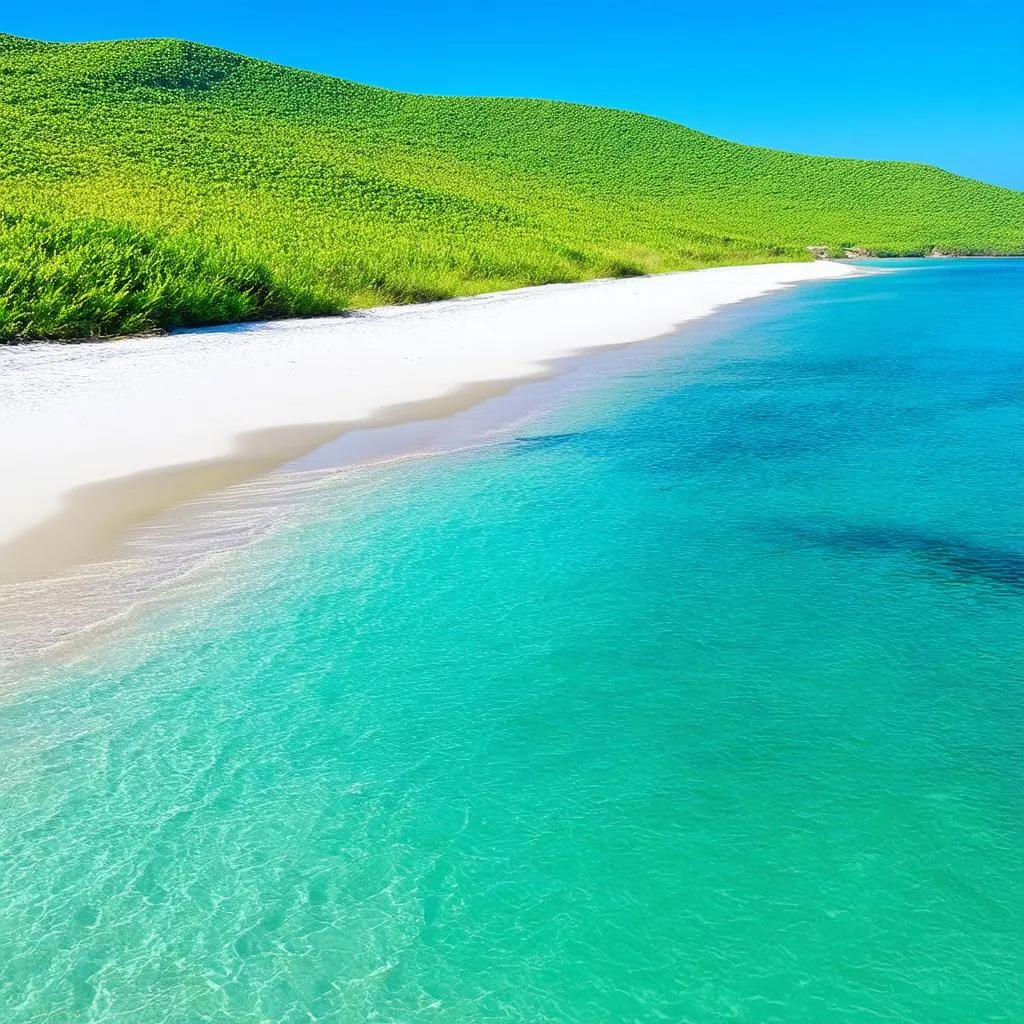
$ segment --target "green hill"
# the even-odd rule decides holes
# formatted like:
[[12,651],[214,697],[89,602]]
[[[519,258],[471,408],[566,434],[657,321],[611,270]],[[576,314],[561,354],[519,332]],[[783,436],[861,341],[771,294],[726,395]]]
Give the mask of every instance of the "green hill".
[[355,306],[424,300],[537,283],[805,257],[807,246],[856,247],[880,254],[1024,252],[1024,193],[982,184],[923,165],[809,157],[734,144],[644,115],[548,101],[414,96],[293,70],[187,42],[160,40],[55,45],[0,35],[0,339],[77,338],[251,318],[335,312]]

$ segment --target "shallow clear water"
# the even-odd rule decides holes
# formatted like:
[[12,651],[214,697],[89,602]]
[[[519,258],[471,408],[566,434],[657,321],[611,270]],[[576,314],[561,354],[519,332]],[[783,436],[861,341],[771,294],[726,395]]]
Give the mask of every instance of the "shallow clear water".
[[0,1020],[21,1022],[596,1021],[976,1022],[1024,1020],[1024,261],[931,261],[902,273],[804,287],[706,320],[521,433],[472,453],[360,472],[317,490],[288,528],[221,563],[73,664],[34,670],[0,706]]

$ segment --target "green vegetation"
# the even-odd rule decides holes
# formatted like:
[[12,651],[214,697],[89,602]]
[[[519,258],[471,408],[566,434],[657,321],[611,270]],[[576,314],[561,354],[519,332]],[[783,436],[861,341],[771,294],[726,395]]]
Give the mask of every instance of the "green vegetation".
[[166,40],[54,45],[0,35],[0,340],[89,337],[253,318],[324,313],[373,304],[418,301],[531,284],[749,262],[809,258],[806,247],[818,244],[837,254],[852,246],[878,254],[1024,253],[1024,193],[985,185],[923,165],[811,157],[737,145],[643,115],[547,101],[412,96],[293,70],[198,45]]
[[0,214],[0,338],[72,338],[152,331],[157,326],[167,327],[246,320],[258,316],[283,316],[295,309],[315,310],[315,302],[290,294],[261,267],[247,266],[229,250],[212,255],[194,242],[174,238],[159,230],[141,231],[131,226],[90,219],[68,220],[56,225],[38,219]]

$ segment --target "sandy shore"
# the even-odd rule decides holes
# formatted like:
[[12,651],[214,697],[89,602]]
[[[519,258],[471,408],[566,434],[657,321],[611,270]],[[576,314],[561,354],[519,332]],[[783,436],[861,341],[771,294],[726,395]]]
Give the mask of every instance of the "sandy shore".
[[45,576],[99,553],[131,525],[177,503],[255,475],[307,452],[353,425],[443,415],[544,371],[549,362],[578,352],[655,337],[723,306],[803,281],[837,278],[858,273],[852,266],[822,262],[731,267],[645,278],[540,287],[420,306],[378,308],[346,317],[244,325],[82,346],[31,345],[0,351],[0,473],[6,496],[0,507],[0,582]]

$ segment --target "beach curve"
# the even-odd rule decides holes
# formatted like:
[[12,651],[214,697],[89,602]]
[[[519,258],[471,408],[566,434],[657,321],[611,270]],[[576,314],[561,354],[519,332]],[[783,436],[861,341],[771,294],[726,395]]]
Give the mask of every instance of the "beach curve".
[[653,338],[724,306],[801,282],[839,278],[861,272],[847,264],[819,261],[724,267],[648,277],[541,286],[416,306],[382,307],[342,317],[238,325],[79,346],[37,344],[6,350],[0,358],[0,428],[5,436],[0,468],[9,495],[0,508],[0,582],[15,582],[57,573],[103,551],[131,526],[164,509],[267,471],[316,448],[349,428],[446,415],[521,381],[542,375],[551,362],[577,353]]

